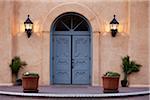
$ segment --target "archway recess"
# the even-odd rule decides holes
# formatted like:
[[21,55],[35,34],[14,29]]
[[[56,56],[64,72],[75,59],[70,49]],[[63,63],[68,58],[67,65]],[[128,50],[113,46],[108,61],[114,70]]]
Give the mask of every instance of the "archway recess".
[[[51,34],[53,27],[52,29],[52,24],[57,17],[62,14],[68,12],[76,12],[86,17],[86,18],[89,22],[91,26],[91,59],[92,59],[91,63],[92,67],[91,72],[92,70],[91,77],[92,75],[91,81],[92,79],[92,85],[99,85],[100,80],[99,79],[100,60],[99,51],[100,46],[99,45],[99,41],[100,33],[99,35],[100,27],[100,22],[96,14],[91,9],[86,6],[82,4],[72,2],[70,3],[63,3],[58,5],[49,11],[48,15],[46,16],[42,22],[40,29],[42,37],[43,44],[44,44],[42,48],[43,48],[42,53],[43,54],[42,57],[43,61],[42,66],[44,66],[42,70],[42,76],[43,82],[46,86],[47,85],[49,84],[49,78],[51,82],[50,83],[52,83],[52,78],[48,76],[51,71],[49,66],[51,66],[50,57],[50,52],[49,52],[51,48],[50,45],[51,43],[50,38],[53,38],[50,36],[50,32]],[[46,76],[48,77],[45,77]]]

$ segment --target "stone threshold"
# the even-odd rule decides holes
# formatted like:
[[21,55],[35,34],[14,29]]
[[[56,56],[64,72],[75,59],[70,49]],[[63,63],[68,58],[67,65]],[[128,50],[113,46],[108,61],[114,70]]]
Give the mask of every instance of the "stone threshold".
[[94,94],[91,93],[83,94],[84,93],[80,94],[71,94],[63,93],[65,94],[59,93],[60,94],[56,93],[26,93],[14,92],[0,91],[0,95],[4,95],[15,96],[32,97],[42,97],[51,98],[49,97],[58,98],[62,98],[60,97],[65,98],[79,98],[77,97],[82,98],[94,98],[92,97],[97,98],[102,98],[117,97],[125,97],[136,96],[145,95],[149,95],[150,93],[150,91],[142,91],[138,92],[122,93],[110,93],[96,94],[92,93]]

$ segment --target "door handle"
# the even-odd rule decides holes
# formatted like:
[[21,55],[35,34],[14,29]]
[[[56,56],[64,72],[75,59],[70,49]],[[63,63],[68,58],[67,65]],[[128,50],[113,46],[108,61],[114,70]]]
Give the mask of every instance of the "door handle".
[[72,63],[74,63],[74,59],[72,59]]
[[71,68],[73,69],[74,68],[73,64]]
[[73,70],[74,66],[74,59],[72,59],[71,63],[72,61],[71,67]]

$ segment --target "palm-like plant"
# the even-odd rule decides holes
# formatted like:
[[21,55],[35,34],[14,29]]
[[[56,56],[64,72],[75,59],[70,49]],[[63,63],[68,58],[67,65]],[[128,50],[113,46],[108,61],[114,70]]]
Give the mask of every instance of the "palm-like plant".
[[14,75],[13,83],[15,83],[15,82],[18,77],[18,73],[20,69],[21,67],[22,69],[22,67],[27,65],[26,62],[22,61],[21,61],[20,57],[16,56],[11,60],[11,61],[10,65],[9,65],[11,69],[12,73],[13,77]]
[[15,56],[12,60],[10,65],[9,65],[12,71],[12,73],[17,74],[18,74],[19,71],[22,66],[26,66],[27,65],[26,62],[22,61],[21,61],[20,57]]
[[[131,61],[129,56],[128,55],[122,58],[122,67],[124,74],[124,78],[121,82],[123,87],[126,87],[128,82],[128,81],[127,77],[128,79],[128,75],[132,74],[133,72],[137,72],[141,69],[139,68],[143,65],[138,64],[134,61]],[[125,85],[123,85],[124,82]]]

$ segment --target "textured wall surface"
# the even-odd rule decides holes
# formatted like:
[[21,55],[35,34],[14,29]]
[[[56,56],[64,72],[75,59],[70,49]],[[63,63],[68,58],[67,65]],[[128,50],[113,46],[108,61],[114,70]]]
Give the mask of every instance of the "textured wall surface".
[[0,60],[0,84],[10,84],[11,82],[11,71],[9,67],[9,62],[11,59],[11,52],[12,52],[11,48],[13,44],[12,45],[12,41],[11,32],[12,32],[11,28],[12,20],[11,16],[12,12],[10,9],[12,9],[12,4],[9,2],[7,2],[3,1],[5,2],[0,2],[0,28],[1,32],[0,30],[0,57],[1,55]]
[[[0,30],[1,28],[0,37],[0,55],[1,53],[0,62],[0,84],[6,84],[11,83],[11,71],[9,65],[11,58],[16,55],[21,57],[21,59],[26,61],[29,65],[20,70],[19,77],[26,71],[38,72],[40,75],[40,85],[49,85],[50,81],[50,38],[51,26],[56,17],[60,15],[65,12],[76,12],[81,14],[86,17],[89,21],[91,25],[92,31],[92,73],[92,85],[97,85],[102,84],[101,77],[105,72],[110,71],[116,71],[122,74],[121,63],[121,57],[126,55],[130,55],[132,59],[136,60],[136,62],[143,65],[140,72],[134,74],[129,77],[130,85],[142,86],[149,85],[148,78],[149,80],[149,68],[150,64],[149,57],[148,43],[149,21],[149,10],[150,12],[149,2],[145,0],[131,0],[122,0],[124,1],[116,0],[112,0],[108,1],[104,0],[35,0],[5,0],[0,0]],[[31,37],[32,38],[27,38],[26,34],[24,31],[24,21],[29,13],[34,24],[34,32]],[[119,32],[115,38],[112,38],[109,29],[109,23],[112,19],[115,13],[120,24],[119,28]],[[121,80],[123,75],[121,74]]]
[[[148,72],[149,74],[148,66],[149,66],[148,62],[149,56],[148,57],[149,52],[148,47],[148,23],[149,18],[148,7],[149,6],[147,1],[143,1],[141,2],[131,2],[130,5],[130,29],[129,50],[129,54],[131,55],[132,59],[136,60],[138,63],[142,64],[142,67],[139,73],[133,74],[134,75],[130,76],[130,80],[131,80],[130,84],[137,84],[137,81],[139,81],[138,84],[143,84],[143,85],[148,83],[149,78]],[[145,77],[146,76],[148,77]]]

